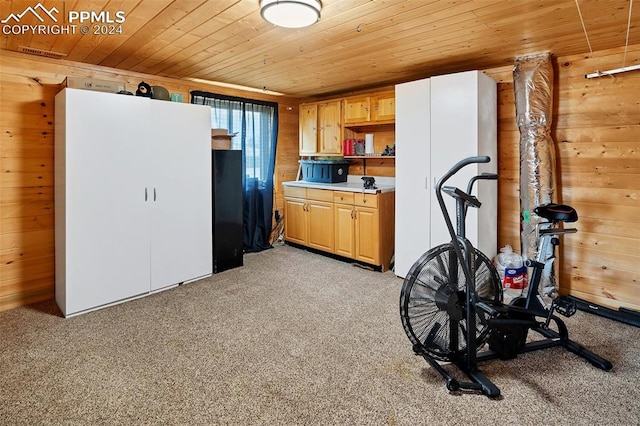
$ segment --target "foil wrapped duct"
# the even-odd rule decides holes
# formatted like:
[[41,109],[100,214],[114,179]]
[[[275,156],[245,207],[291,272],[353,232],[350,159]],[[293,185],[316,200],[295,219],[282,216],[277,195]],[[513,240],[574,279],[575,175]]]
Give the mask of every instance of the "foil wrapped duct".
[[[555,197],[555,145],[550,133],[552,117],[553,70],[550,53],[520,57],[516,59],[513,73],[517,123],[520,133],[520,184],[521,242],[522,254],[525,259],[534,259],[537,253],[536,225],[543,220],[533,212],[536,206],[554,201]],[[555,272],[551,270],[544,270],[540,286],[541,292],[545,295],[557,290],[555,282]]]

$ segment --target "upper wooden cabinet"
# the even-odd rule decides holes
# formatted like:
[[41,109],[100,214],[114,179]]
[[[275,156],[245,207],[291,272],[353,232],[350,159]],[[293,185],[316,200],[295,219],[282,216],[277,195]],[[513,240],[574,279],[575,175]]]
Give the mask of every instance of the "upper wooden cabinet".
[[342,131],[341,108],[341,102],[337,100],[318,104],[319,141],[319,152],[322,154],[342,154]]
[[367,122],[371,121],[371,97],[367,95],[368,96],[358,96],[346,98],[343,100],[344,120],[345,125],[356,123]]
[[394,122],[395,118],[395,91],[388,91],[386,92],[378,92],[366,95],[354,96],[343,99],[344,123],[345,126],[370,124],[389,124]]
[[[373,93],[328,100],[301,104],[299,110],[299,152],[300,156],[329,155],[342,155],[342,141],[346,138],[362,138],[363,128],[369,133],[375,133],[381,129],[383,125],[393,125],[395,121],[395,90],[387,90]],[[392,135],[390,139],[391,144],[394,139]],[[378,151],[385,147],[383,143]]]
[[300,155],[337,154],[342,154],[342,128],[341,99],[300,105],[300,134],[299,149]]
[[318,152],[317,143],[318,138],[317,134],[318,130],[318,105],[314,103],[315,104],[304,104],[300,106],[299,125],[299,149],[300,155],[310,155]]
[[377,93],[373,98],[372,122],[379,122],[390,123],[395,121],[395,91]]

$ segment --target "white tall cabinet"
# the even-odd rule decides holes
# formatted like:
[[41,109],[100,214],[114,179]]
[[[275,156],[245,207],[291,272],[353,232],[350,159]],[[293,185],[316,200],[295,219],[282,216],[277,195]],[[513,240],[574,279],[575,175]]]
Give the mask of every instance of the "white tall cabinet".
[[[466,157],[486,155],[492,159],[490,163],[465,167],[446,184],[466,190],[467,183],[471,177],[483,172],[497,173],[497,83],[479,70],[446,75],[396,85],[396,194],[395,275],[405,277],[414,262],[426,251],[450,239],[434,190],[436,181],[457,162]],[[474,187],[474,193],[482,203],[481,209],[468,209],[466,234],[470,241],[489,257],[495,256],[497,248],[497,181],[477,181]],[[455,201],[445,193],[444,197],[452,222],[455,227]]]
[[68,88],[60,92],[55,100],[55,206],[56,300],[63,314],[67,317],[137,297],[212,273],[210,111],[208,107]]

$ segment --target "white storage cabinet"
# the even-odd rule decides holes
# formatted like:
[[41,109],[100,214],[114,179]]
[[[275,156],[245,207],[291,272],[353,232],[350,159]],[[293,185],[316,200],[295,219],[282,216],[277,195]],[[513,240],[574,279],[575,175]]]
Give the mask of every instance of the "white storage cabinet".
[[[466,157],[486,155],[492,158],[490,163],[466,167],[447,182],[448,186],[456,186],[466,191],[467,182],[472,176],[484,172],[497,173],[497,83],[478,70],[435,77],[396,85],[396,198],[395,275],[405,277],[412,265],[423,253],[440,244],[451,241],[434,192],[436,181],[457,162]],[[478,181],[474,186],[474,193],[482,203],[481,209],[468,208],[466,233],[469,240],[489,257],[495,256],[497,248],[497,181]],[[455,228],[455,201],[445,194],[444,198]]]
[[55,98],[55,205],[56,301],[65,317],[93,310],[208,275],[212,273],[210,111],[208,107],[68,88],[60,92]]

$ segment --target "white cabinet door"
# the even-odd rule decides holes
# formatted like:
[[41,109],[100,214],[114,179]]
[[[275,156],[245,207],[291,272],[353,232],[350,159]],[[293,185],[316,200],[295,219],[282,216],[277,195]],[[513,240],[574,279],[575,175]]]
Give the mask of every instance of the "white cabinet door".
[[145,124],[149,122],[148,106],[149,100],[120,95],[107,95],[93,91],[67,89],[56,98],[56,190],[55,205],[56,227],[56,298],[65,316],[149,292],[149,246],[148,205],[145,201],[145,184],[144,163],[147,157],[144,146]]
[[150,188],[151,206],[151,292],[156,290],[212,273],[212,224],[211,183],[210,108],[205,106],[158,101],[151,101],[152,126],[148,159],[151,165],[146,181]]
[[[458,186],[465,191],[469,178],[482,172],[497,172],[496,136],[497,132],[497,102],[496,83],[489,77],[477,71],[433,77],[396,86],[396,221],[395,274],[404,278],[413,264],[424,252],[451,239],[434,192],[436,182],[458,161],[470,156],[489,155],[492,163],[466,167],[446,183],[450,186]],[[497,182],[493,181],[478,181],[474,192],[483,204],[480,210],[469,208],[467,220],[467,237],[489,257],[496,253]],[[455,201],[445,194],[444,198],[455,230]]]
[[433,188],[430,182],[430,86],[429,78],[422,80],[396,85],[396,193],[395,264],[394,271],[397,276],[404,277],[417,259],[430,248],[429,225],[431,219],[430,202]]
[[[497,123],[497,103],[496,82],[478,70],[460,73],[431,77],[431,147],[430,154],[432,181],[434,185],[455,163],[467,157],[476,156],[490,156],[491,163],[467,166],[447,181],[446,185],[458,187],[465,191],[469,180],[474,176],[484,172],[497,173],[497,145],[496,141]],[[491,257],[495,255],[497,206],[495,202],[496,185],[496,181],[477,181],[473,192],[483,204],[480,210],[473,208],[468,208],[466,234],[471,243]],[[432,247],[451,241],[441,210],[432,192],[430,242]],[[455,199],[445,195],[444,199],[455,230]],[[478,187],[483,191],[478,193]]]

